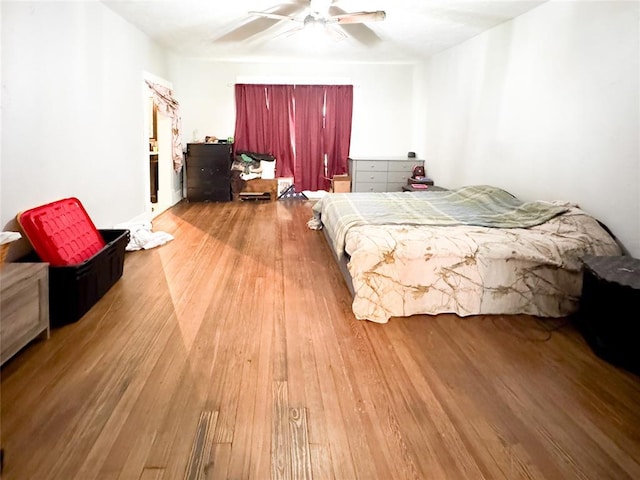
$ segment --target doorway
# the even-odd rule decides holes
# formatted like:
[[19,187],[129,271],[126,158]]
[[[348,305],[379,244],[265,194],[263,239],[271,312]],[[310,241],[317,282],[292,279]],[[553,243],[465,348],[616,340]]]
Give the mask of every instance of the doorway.
[[156,113],[156,152],[150,154],[150,175],[153,173],[155,177],[155,185],[151,185],[150,198],[152,205],[152,217],[155,217],[170,207],[174,204],[172,192],[173,178],[175,174],[173,167],[171,151],[173,141],[172,138],[171,119],[159,112]]
[[149,173],[149,190],[148,199],[150,215],[152,219],[178,202],[182,199],[182,172],[175,172],[172,157],[173,139],[171,118],[163,114],[154,103],[153,98],[147,88],[147,113],[146,117],[148,124],[148,154],[145,160]]

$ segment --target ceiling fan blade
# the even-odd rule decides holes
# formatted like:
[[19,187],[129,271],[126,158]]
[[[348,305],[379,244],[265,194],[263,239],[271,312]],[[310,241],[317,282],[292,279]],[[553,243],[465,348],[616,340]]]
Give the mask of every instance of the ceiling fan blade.
[[[246,40],[252,37],[263,33],[279,23],[272,18],[268,18],[263,16],[255,17],[248,21],[243,20],[243,23],[232,30],[214,39],[215,42],[225,43],[230,42],[232,43]],[[294,4],[280,4],[268,10],[272,10],[267,13],[285,17],[288,19],[292,16],[298,15],[306,8],[303,1],[299,0]]]
[[[380,42],[382,40],[375,31],[362,23],[338,23],[338,26],[349,36],[361,43],[368,46],[372,46]],[[333,4],[329,10],[331,18],[338,18],[350,15],[352,15]]]
[[384,20],[386,17],[386,13],[383,11],[376,11],[372,12],[363,12],[347,13],[333,16],[329,19],[332,21],[336,21],[340,24],[349,24],[371,22]]
[[281,20],[296,21],[297,19],[293,17],[287,15],[283,15],[279,14],[266,12],[251,11],[247,13],[250,15],[257,16],[267,18],[275,20]]

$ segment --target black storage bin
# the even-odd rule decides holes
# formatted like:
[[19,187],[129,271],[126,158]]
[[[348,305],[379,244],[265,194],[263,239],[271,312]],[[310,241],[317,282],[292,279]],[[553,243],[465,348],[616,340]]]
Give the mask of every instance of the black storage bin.
[[596,355],[611,363],[640,374],[640,325],[636,317],[636,310],[640,304],[640,260],[626,256],[589,256],[584,258],[583,285],[577,321],[577,326]]
[[[130,238],[130,230],[106,229],[98,229],[106,244],[104,248],[93,256],[80,264],[65,266],[49,266],[49,305],[50,323],[52,327],[60,326],[77,321],[108,291],[123,274],[125,250]],[[34,252],[19,260],[23,262],[41,261],[35,252]]]

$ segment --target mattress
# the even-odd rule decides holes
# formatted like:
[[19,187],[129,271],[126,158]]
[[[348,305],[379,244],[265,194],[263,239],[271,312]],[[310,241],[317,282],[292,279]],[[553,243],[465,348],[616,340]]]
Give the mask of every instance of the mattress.
[[[314,206],[314,220],[320,220],[337,258],[345,257],[354,295],[352,307],[355,317],[385,324],[390,318],[420,314],[454,313],[462,316],[489,314],[527,314],[544,317],[562,317],[577,311],[582,283],[582,258],[586,255],[619,255],[621,251],[616,241],[597,220],[574,205],[561,202],[523,202],[498,188],[465,188],[461,195],[450,192],[402,192],[378,194],[338,194],[326,196]],[[375,212],[376,195],[380,197],[385,213]],[[390,208],[389,201],[402,203],[402,207]],[[476,204],[467,211],[461,204]],[[521,224],[518,211],[526,211]],[[481,200],[469,202],[470,197]]]

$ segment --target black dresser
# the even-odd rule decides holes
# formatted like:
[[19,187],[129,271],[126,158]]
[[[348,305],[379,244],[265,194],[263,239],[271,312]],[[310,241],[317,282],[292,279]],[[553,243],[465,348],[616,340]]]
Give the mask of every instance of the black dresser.
[[230,172],[232,161],[232,144],[188,143],[187,147],[186,160],[186,188],[187,200],[196,202],[211,201],[222,202],[231,200],[231,191]]

